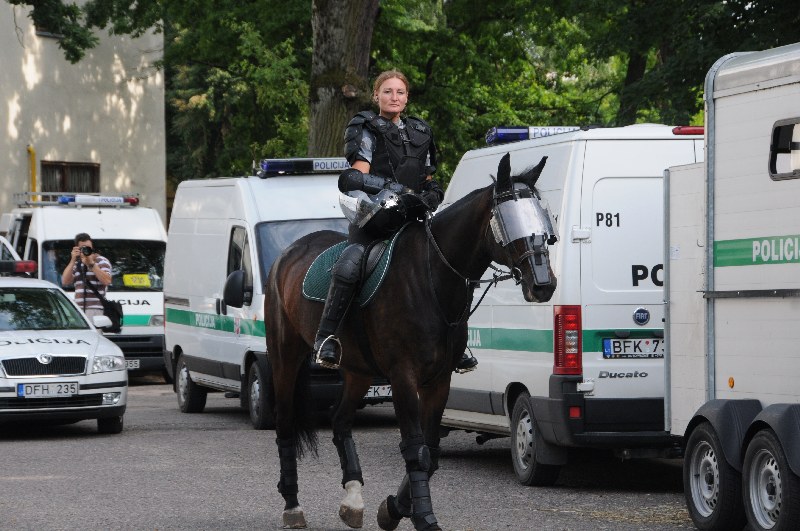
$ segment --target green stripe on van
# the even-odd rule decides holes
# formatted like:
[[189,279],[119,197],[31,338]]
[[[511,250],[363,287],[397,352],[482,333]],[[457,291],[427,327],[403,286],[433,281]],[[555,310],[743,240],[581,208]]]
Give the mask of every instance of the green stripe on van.
[[148,326],[152,315],[123,315],[123,326]]
[[[470,327],[468,331],[468,346],[473,349],[485,350],[492,349],[497,350],[543,352],[553,352],[553,330],[548,330],[484,328]],[[584,330],[582,341],[584,352],[601,352],[603,338],[615,338],[617,330]],[[622,331],[632,339],[653,337],[655,332],[663,332],[661,329],[631,329]]]
[[800,235],[785,235],[733,240],[714,241],[714,266],[718,267],[794,263],[800,263]]
[[[230,333],[234,333],[235,329],[235,319],[230,316],[193,312],[191,311],[167,308],[165,314],[166,322],[193,327],[210,329]],[[260,337],[266,337],[265,330],[265,325],[263,321],[257,321],[240,319],[239,323],[240,329],[239,334]]]

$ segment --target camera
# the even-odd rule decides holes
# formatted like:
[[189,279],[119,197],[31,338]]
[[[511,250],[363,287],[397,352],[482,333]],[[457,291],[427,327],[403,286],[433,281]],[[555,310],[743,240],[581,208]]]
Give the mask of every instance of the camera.
[[81,253],[85,256],[89,256],[93,254],[94,253],[94,249],[92,247],[88,246],[81,246],[80,249]]

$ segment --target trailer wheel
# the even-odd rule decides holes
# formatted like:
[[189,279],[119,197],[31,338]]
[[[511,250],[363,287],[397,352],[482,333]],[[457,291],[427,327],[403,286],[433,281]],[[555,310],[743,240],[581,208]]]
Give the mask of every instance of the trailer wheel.
[[178,404],[181,411],[185,413],[201,413],[204,409],[207,398],[207,390],[197,385],[191,378],[183,355],[181,355],[177,363],[176,386]]
[[709,422],[702,422],[691,434],[687,442],[683,470],[684,494],[690,515],[696,527],[702,530],[720,531],[742,529],[746,522],[741,493],[741,475],[725,460],[717,434]]
[[267,398],[267,380],[272,378],[271,372],[269,372],[270,367],[268,362],[268,371],[265,375],[259,366],[257,361],[252,362],[248,371],[248,385],[247,389],[248,397],[248,408],[252,426],[257,430],[274,429],[275,425],[273,417]]
[[800,478],[792,472],[780,442],[771,430],[763,430],[755,435],[746,450],[743,472],[743,485],[745,504],[749,525],[754,530],[769,530],[778,531],[795,529],[800,519]]
[[560,465],[549,465],[536,462],[536,432],[538,428],[534,419],[528,393],[523,391],[517,398],[513,409],[511,427],[511,452],[514,469],[520,483],[524,485],[547,486],[553,485],[557,480],[560,470]]

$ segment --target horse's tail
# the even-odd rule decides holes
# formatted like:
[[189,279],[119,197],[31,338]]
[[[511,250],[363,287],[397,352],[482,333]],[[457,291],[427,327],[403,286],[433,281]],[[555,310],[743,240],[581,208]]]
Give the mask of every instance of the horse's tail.
[[296,437],[296,449],[298,457],[303,457],[306,451],[311,452],[314,456],[318,456],[318,440],[315,421],[316,413],[314,402],[311,398],[311,363],[302,363],[298,373],[294,390],[294,405],[293,426]]

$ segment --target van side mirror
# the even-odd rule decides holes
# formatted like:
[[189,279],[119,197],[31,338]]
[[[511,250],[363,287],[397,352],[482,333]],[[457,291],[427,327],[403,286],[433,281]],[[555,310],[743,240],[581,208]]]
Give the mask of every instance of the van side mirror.
[[245,299],[245,271],[241,270],[235,270],[226,279],[223,290],[223,306],[225,305],[240,308],[244,305]]

